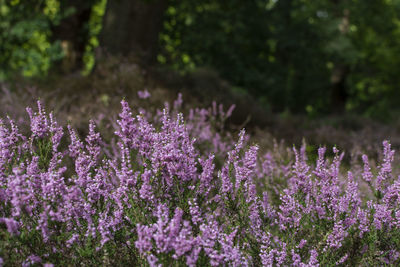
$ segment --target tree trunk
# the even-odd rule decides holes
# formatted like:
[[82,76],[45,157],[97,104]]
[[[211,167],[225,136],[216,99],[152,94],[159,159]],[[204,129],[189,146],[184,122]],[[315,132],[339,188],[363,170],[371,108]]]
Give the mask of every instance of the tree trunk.
[[[336,62],[332,71],[331,76],[331,96],[332,102],[331,100],[333,110],[340,113],[344,111],[346,103],[348,99],[348,89],[346,85],[346,81],[350,70],[348,63],[344,62]],[[350,13],[348,9],[343,9],[338,5],[340,4],[339,0],[334,0],[333,3],[338,6],[338,14],[337,16],[341,19],[341,23],[339,25],[339,34],[344,36],[348,34],[349,28],[349,19]]]
[[153,64],[156,60],[158,45],[158,37],[163,25],[163,18],[168,4],[166,0],[109,0],[107,4],[106,13],[104,19],[103,27],[100,39],[101,48],[107,53],[114,55],[128,56],[135,55],[141,64]]
[[88,36],[87,24],[90,18],[92,6],[95,1],[91,0],[82,1],[80,0],[68,0],[66,1],[60,1],[60,9],[63,11],[73,8],[75,12],[71,15],[61,20],[60,24],[55,27],[52,31],[54,40],[60,40],[65,56],[62,61],[61,68],[62,71],[67,73],[83,69],[83,61],[82,61]]
[[347,64],[343,64],[337,63],[334,67],[331,74],[331,81],[332,91],[331,95],[332,99],[333,110],[340,113],[344,111],[346,103],[348,98],[348,94],[347,90],[346,81],[349,71],[349,67]]

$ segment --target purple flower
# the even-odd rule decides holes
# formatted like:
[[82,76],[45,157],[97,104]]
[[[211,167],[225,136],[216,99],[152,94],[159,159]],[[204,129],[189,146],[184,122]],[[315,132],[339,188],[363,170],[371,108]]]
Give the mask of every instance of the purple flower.
[[62,127],[59,127],[55,119],[54,118],[53,113],[50,113],[49,117],[50,121],[50,125],[49,130],[51,134],[52,147],[54,154],[56,151],[60,144],[62,136],[63,136],[63,131]]
[[31,130],[33,137],[43,138],[44,137],[48,134],[49,130],[49,124],[46,113],[44,110],[40,101],[37,101],[38,111],[38,113],[34,113],[31,108],[26,108],[27,113],[28,112],[31,122]]
[[68,126],[69,134],[71,142],[70,141],[69,148],[69,155],[74,158],[78,156],[82,151],[84,149],[84,145],[83,144],[77,135],[77,134],[72,128],[69,124]]
[[191,253],[187,256],[186,257],[186,264],[191,267],[195,267],[198,260],[199,255],[202,249],[201,246],[198,245],[193,248]]
[[172,245],[175,251],[174,255],[172,256],[176,259],[177,259],[182,256],[191,251],[193,247],[196,243],[196,239],[193,238],[192,233],[191,227],[188,221],[184,221],[183,224],[182,228],[180,229],[179,234],[175,234],[175,237]]
[[274,266],[274,259],[275,253],[278,251],[275,249],[271,249],[269,252],[261,250],[263,251],[260,254],[260,256],[262,263],[263,266]]
[[363,234],[369,232],[370,230],[369,225],[370,227],[369,220],[369,212],[362,209],[359,207],[357,213],[357,217],[359,222],[358,227],[360,232],[359,235],[361,239],[363,235]]
[[151,227],[145,226],[138,224],[136,228],[137,233],[138,235],[138,239],[135,243],[135,247],[139,250],[140,253],[143,253],[151,250],[152,248],[152,244],[151,242],[154,231],[155,230]]
[[297,267],[298,266],[302,266],[301,261],[301,257],[300,255],[296,253],[294,249],[291,250],[292,256],[292,261],[293,266]]
[[73,243],[74,243],[79,239],[79,235],[77,234],[73,234],[70,239],[66,241],[66,245],[67,247],[71,247]]
[[30,255],[22,264],[23,267],[27,267],[31,265],[36,263],[40,263],[42,260],[39,256],[35,255]]
[[137,126],[135,123],[135,119],[133,118],[131,110],[128,104],[125,100],[121,101],[122,108],[122,112],[119,114],[120,120],[116,120],[119,126],[119,128],[115,133],[121,140],[122,142],[130,148],[132,148],[134,144],[133,143],[136,137],[137,133]]
[[286,243],[283,242],[283,243],[282,247],[280,251],[277,251],[275,259],[276,259],[278,266],[282,266],[286,260],[287,255],[286,248]]
[[192,223],[195,225],[197,225],[203,222],[203,221],[199,207],[196,201],[196,199],[193,199],[191,202],[189,199],[189,204],[190,208],[189,209],[191,217]]
[[348,233],[344,227],[343,225],[343,221],[337,221],[339,222],[335,222],[332,232],[328,236],[327,240],[327,244],[329,248],[333,248],[337,249],[341,247],[342,245],[343,240],[344,242],[345,237],[347,237]]
[[307,240],[303,239],[301,239],[301,240],[298,245],[299,246],[295,246],[300,249],[301,249],[307,244]]
[[148,262],[150,267],[161,267],[162,265],[158,263],[158,261],[157,257],[152,254],[150,254],[147,256],[147,260]]
[[386,191],[389,180],[392,178],[392,168],[391,163],[393,162],[394,158],[394,150],[391,150],[391,146],[389,142],[384,140],[383,144],[384,148],[383,157],[384,155],[383,162],[379,167],[379,172],[376,179],[376,188],[382,192],[383,193],[387,192]]
[[102,140],[101,139],[100,134],[95,132],[95,124],[93,120],[90,120],[89,125],[89,133],[87,137],[86,138],[86,144],[87,142],[86,148],[91,158],[91,161],[94,162],[97,160],[100,154],[100,149],[101,151],[100,145],[102,144]]
[[139,98],[144,99],[151,97],[151,95],[148,91],[147,89],[146,89],[142,91],[138,91],[138,94]]
[[391,227],[392,220],[391,211],[386,204],[374,204],[375,213],[374,214],[374,218],[373,222],[376,229],[381,230],[384,224],[385,226]]
[[182,95],[181,93],[178,93],[178,97],[174,102],[174,110],[176,110],[176,111],[180,109],[182,105],[183,102]]
[[336,265],[340,265],[344,263],[348,258],[348,254],[347,253],[341,258],[340,258],[336,264]]
[[211,187],[211,183],[213,179],[214,172],[215,166],[213,162],[214,158],[214,155],[210,155],[207,160],[199,159],[199,162],[202,167],[202,172],[200,176],[200,182],[201,180],[200,189],[199,187],[200,192],[204,192],[204,196],[205,194],[207,196],[209,192],[212,188]]
[[293,148],[293,149],[295,156],[295,163],[293,166],[293,172],[294,176],[290,178],[290,184],[292,193],[294,194],[299,191],[306,193],[311,193],[312,187],[311,189],[312,185],[311,176],[309,172],[310,168],[306,163],[304,159],[305,155],[301,156],[301,158],[299,154],[295,148]]
[[[224,120],[231,115],[231,109],[225,112],[222,105],[213,104],[209,109],[192,109],[185,122],[180,112],[183,97],[179,95],[170,112],[169,105],[155,114],[139,107],[140,114],[133,115],[126,101],[122,101],[122,110],[117,121],[115,134],[109,146],[102,141],[93,121],[89,122],[88,135],[81,141],[72,127],[68,126],[70,144],[60,145],[63,131],[51,113],[47,116],[39,101],[37,113],[28,108],[31,120],[30,140],[21,134],[11,119],[7,125],[0,119],[0,222],[9,234],[11,245],[17,234],[36,231],[40,242],[49,246],[44,254],[32,255],[26,254],[25,243],[17,252],[25,259],[24,266],[41,263],[53,257],[52,253],[66,253],[75,258],[84,245],[92,243],[97,251],[124,253],[133,248],[151,267],[184,262],[189,266],[196,266],[204,261],[211,266],[253,266],[259,259],[263,265],[319,266],[319,259],[345,265],[349,257],[344,250],[353,249],[351,238],[371,237],[367,233],[374,229],[384,231],[384,241],[379,233],[355,254],[354,262],[361,260],[368,246],[377,248],[376,259],[391,264],[398,260],[399,254],[392,239],[396,230],[400,227],[400,178],[394,179],[395,170],[392,166],[394,153],[388,142],[384,142],[383,162],[377,169],[378,174],[375,180],[367,157],[363,155],[364,169],[354,166],[350,167],[345,178],[341,164],[344,154],[333,148],[334,158],[325,157],[326,148],[319,148],[315,167],[308,163],[304,144],[300,149],[285,149],[276,143],[274,149],[260,158],[257,145],[247,147],[248,137],[242,129],[237,142],[224,129]],[[360,176],[379,191],[376,199],[362,193],[357,180]],[[47,145],[49,154],[44,157],[36,147]],[[43,169],[43,159],[50,160]],[[308,238],[307,233],[312,233],[316,238]],[[120,243],[128,246],[112,247]],[[102,150],[106,157],[101,160]]]
[[139,189],[140,196],[142,199],[150,201],[153,201],[154,197],[152,190],[152,187],[150,183],[151,173],[149,170],[145,170],[145,172],[141,175],[142,181],[143,182],[140,191]]
[[385,194],[383,198],[383,202],[389,207],[395,208],[396,204],[400,203],[400,177],[391,185],[390,185]]
[[370,168],[367,155],[362,155],[362,159],[364,164],[364,170],[362,174],[363,179],[367,182],[371,182],[373,177],[373,175]]
[[0,223],[4,223],[6,225],[7,229],[8,232],[12,235],[19,235],[19,230],[20,226],[19,223],[12,218],[0,218]]
[[317,251],[314,248],[312,251],[311,249],[309,261],[308,265],[311,266],[319,267],[317,266],[319,266],[318,255]]

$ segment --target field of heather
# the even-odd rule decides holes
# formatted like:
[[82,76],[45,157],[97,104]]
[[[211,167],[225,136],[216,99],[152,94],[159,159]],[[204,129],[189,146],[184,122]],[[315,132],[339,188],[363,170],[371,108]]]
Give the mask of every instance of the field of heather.
[[400,29],[400,0],[362,1],[358,0],[64,0],[0,0],[0,267],[70,267],[81,266],[200,267],[263,266],[267,267],[400,266]]
[[[131,106],[128,99],[121,101],[119,115],[110,113],[111,127],[100,132],[95,119],[87,121],[87,132],[82,135],[70,124],[65,126],[57,122],[57,117],[38,100],[35,106],[26,108],[27,129],[20,131],[19,122],[10,117],[0,119],[0,262],[6,266],[77,266],[274,266],[367,266],[398,265],[400,258],[400,181],[392,164],[396,153],[387,140],[382,143],[377,163],[364,155],[357,161],[341,165],[344,154],[335,147],[320,147],[316,154],[307,150],[307,145],[287,147],[282,143],[263,148],[244,128],[238,132],[225,130],[225,125],[234,109],[215,104],[208,108],[193,108],[183,113],[183,100],[180,94],[177,100],[154,109]],[[146,101],[152,95],[146,90],[138,92],[137,100]]]

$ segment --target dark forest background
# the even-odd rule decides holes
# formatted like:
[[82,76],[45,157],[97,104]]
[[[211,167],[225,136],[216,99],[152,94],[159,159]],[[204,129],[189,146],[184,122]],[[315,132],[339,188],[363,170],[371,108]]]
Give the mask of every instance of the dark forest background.
[[[0,0],[0,79],[3,83],[12,84],[21,80],[44,81],[65,75],[91,76],[101,61],[111,57],[133,61],[148,73],[166,80],[204,71],[228,83],[231,91],[248,95],[254,98],[263,109],[273,113],[290,114],[303,114],[313,117],[328,114],[359,114],[363,116],[387,121],[396,116],[400,101],[400,1],[394,0],[218,0],[40,0],[33,1],[11,0]],[[203,75],[201,79],[206,79],[211,75]]]

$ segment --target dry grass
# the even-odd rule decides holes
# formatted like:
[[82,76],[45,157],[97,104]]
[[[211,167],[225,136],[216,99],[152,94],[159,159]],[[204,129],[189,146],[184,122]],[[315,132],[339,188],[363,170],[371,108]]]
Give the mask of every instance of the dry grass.
[[[143,107],[147,109],[162,108],[165,102],[173,103],[179,92],[183,93],[184,104],[183,109],[187,111],[190,107],[201,107],[210,106],[213,100],[223,104],[226,108],[235,103],[236,107],[232,117],[228,122],[231,130],[236,131],[243,127],[253,135],[253,142],[260,143],[262,147],[271,148],[274,144],[274,140],[285,140],[285,144],[300,146],[304,137],[307,143],[309,151],[316,150],[320,144],[330,147],[335,145],[346,152],[346,162],[357,161],[363,152],[378,160],[382,141],[386,139],[391,141],[393,148],[400,150],[400,123],[389,125],[357,116],[330,116],[322,118],[312,119],[299,115],[284,116],[270,113],[261,107],[254,98],[243,92],[234,90],[213,71],[204,69],[200,69],[190,74],[182,75],[163,69],[156,69],[144,70],[128,59],[110,58],[99,62],[94,73],[86,78],[77,74],[58,76],[52,75],[45,81],[22,81],[11,86],[5,84],[1,85],[0,98],[0,116],[9,115],[19,123],[23,129],[27,129],[27,114],[24,109],[28,106],[34,106],[38,98],[45,104],[47,110],[53,110],[59,122],[65,126],[68,122],[82,134],[86,133],[88,120],[93,119],[98,125],[103,133],[107,132],[112,127],[111,123],[120,111],[120,102],[124,97],[132,107]],[[149,99],[139,99],[137,93],[146,88],[153,96]]]

